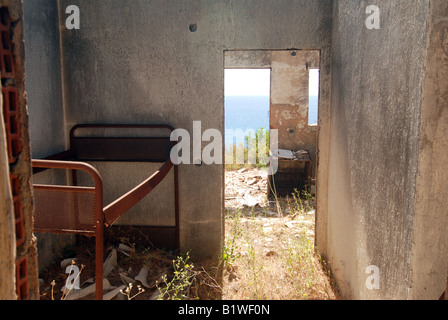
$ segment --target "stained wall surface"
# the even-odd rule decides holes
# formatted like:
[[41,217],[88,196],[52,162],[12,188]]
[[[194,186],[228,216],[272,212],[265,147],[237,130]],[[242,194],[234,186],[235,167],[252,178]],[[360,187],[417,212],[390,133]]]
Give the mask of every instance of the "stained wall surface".
[[307,150],[313,163],[312,178],[316,178],[315,177],[318,126],[308,124],[309,94],[309,68],[319,68],[320,64],[319,51],[313,50],[293,51],[293,55],[289,52],[279,51],[272,53],[272,70],[270,124],[270,129],[278,129],[278,148],[283,149],[296,151],[301,150]]
[[428,33],[427,52],[425,64],[426,70],[424,79],[419,151],[419,165],[415,198],[414,227],[412,240],[413,248],[411,259],[411,284],[409,294],[409,299],[437,299],[448,287],[447,279],[448,269],[448,217],[447,213],[448,203],[448,188],[446,182],[448,178],[447,164],[448,148],[447,134],[448,130],[448,111],[447,107],[448,99],[448,25],[447,21],[448,13],[448,4],[444,1],[431,1],[431,18]]
[[[29,122],[31,156],[35,159],[43,158],[66,150],[67,143],[66,139],[62,84],[62,76],[60,46],[59,17],[57,0],[41,0],[31,1],[23,1],[24,20],[25,56],[26,72],[25,81],[28,101],[27,105]],[[57,235],[49,234],[37,234],[38,260],[39,270],[43,270],[58,256],[63,248],[74,243],[75,239],[74,235]],[[67,184],[65,172],[52,172],[48,171],[33,176],[33,183]]]
[[[333,31],[333,40],[330,163],[329,169],[328,210],[328,257],[344,297],[358,299],[407,299],[410,285],[410,268],[415,221],[416,183],[419,170],[420,130],[422,115],[422,90],[424,81],[427,28],[429,16],[429,1],[374,1],[380,10],[380,29],[369,30],[366,26],[366,7],[372,3],[365,1],[341,1],[335,1]],[[365,272],[370,265],[378,267],[380,280],[379,289],[369,289],[366,283],[371,272]]]
[[30,124],[32,154],[34,158],[45,157],[65,150],[66,144],[64,126],[64,112],[62,94],[60,51],[58,15],[57,0],[38,0],[36,1],[24,1],[25,37],[26,49],[26,66],[27,70],[26,79],[28,103],[28,109]]

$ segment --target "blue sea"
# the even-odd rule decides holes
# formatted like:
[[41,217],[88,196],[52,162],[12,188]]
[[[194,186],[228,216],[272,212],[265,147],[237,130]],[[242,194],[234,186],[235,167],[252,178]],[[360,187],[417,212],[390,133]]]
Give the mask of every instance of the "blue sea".
[[[269,120],[270,98],[269,96],[227,96],[225,99],[225,130],[230,129],[235,130],[240,129],[244,131],[253,129],[254,130],[261,128],[269,129]],[[310,96],[310,107],[309,124],[317,123],[318,113],[318,96]],[[232,144],[234,141],[233,137],[225,135],[225,143],[226,147]],[[237,144],[244,140],[244,133],[240,136],[236,135]]]

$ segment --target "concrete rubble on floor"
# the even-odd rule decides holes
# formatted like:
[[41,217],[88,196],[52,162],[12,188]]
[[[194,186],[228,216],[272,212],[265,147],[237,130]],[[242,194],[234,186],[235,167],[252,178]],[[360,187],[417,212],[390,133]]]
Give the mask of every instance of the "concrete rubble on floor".
[[[122,243],[116,248],[109,247],[106,251],[110,252],[103,264],[103,300],[130,300],[143,293],[146,293],[149,300],[154,299],[158,299],[160,294],[157,285],[163,285],[164,279],[170,272],[168,268],[164,267],[158,269],[157,265],[150,265],[149,261],[134,270],[132,264],[126,271],[119,263],[125,260],[135,253],[135,249]],[[82,268],[76,277],[83,278],[78,288],[75,285],[77,279],[73,280],[74,277],[70,277],[70,273],[66,275],[65,285],[61,288],[62,295],[61,299],[66,300],[71,300],[94,299],[96,287],[95,278],[95,274],[83,273],[86,270]],[[65,270],[71,266],[79,267],[85,258],[79,257],[72,257],[74,258],[65,259],[60,262],[61,267]],[[50,291],[48,288],[43,291]],[[44,280],[40,279],[42,284]],[[150,270],[152,271],[150,276]]]
[[226,184],[225,203],[226,208],[239,208],[248,207],[252,208],[257,207],[263,207],[267,205],[268,201],[266,196],[268,187],[267,180],[267,170],[243,168],[236,171],[226,171],[225,184]]

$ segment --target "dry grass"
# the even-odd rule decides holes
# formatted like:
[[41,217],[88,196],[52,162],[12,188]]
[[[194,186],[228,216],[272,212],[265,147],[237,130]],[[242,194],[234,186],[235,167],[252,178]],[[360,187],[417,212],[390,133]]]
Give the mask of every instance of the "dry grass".
[[[276,198],[272,201],[263,201],[264,207],[257,206],[252,208],[234,206],[238,201],[230,200],[226,202],[225,233],[225,243],[218,268],[213,265],[207,267],[208,273],[202,274],[201,281],[210,280],[210,275],[214,275],[213,286],[208,285],[201,286],[200,280],[197,287],[203,288],[197,296],[201,299],[245,300],[249,299],[258,300],[337,300],[337,290],[326,263],[315,250],[314,241],[315,219],[315,199],[311,194],[304,192],[296,192],[290,196],[285,198]],[[238,179],[243,182],[248,179]]]
[[330,275],[325,271],[324,263],[314,249],[314,212],[296,212],[282,216],[267,217],[262,214],[255,215],[250,212],[237,211],[228,214],[226,221],[226,244],[225,249],[229,254],[224,253],[226,266],[224,270],[222,298],[230,300],[252,299],[261,300],[306,300],[310,299],[317,300],[337,299],[332,287]]
[[[232,200],[226,200],[226,235],[222,258],[223,273],[222,288],[222,299],[235,300],[247,299],[300,300],[328,300],[337,299],[335,286],[326,264],[315,250],[314,243],[315,217],[315,197],[306,191],[296,192],[285,198],[275,198],[275,190],[271,190],[274,199],[268,199],[265,193],[268,186],[267,181],[260,184],[261,188],[257,191],[246,186],[247,177],[243,179],[235,179],[235,168],[226,167],[226,183],[229,187],[229,194],[237,190],[241,194],[233,194],[240,198],[246,194],[250,194],[257,197],[264,196],[265,200],[252,208],[237,206],[238,201]],[[245,170],[248,176],[255,174],[249,170]],[[251,170],[258,170],[252,166]]]

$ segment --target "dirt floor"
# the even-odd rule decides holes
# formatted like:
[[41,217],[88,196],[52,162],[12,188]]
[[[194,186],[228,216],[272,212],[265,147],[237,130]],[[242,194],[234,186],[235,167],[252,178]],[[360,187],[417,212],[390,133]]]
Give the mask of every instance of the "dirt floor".
[[[332,281],[325,264],[314,250],[314,198],[310,196],[302,200],[294,195],[274,201],[267,198],[267,174],[261,169],[241,169],[226,172],[226,193],[225,197],[226,215],[226,238],[222,256],[218,261],[204,261],[188,255],[179,255],[171,251],[160,250],[151,246],[142,246],[125,237],[120,238],[105,244],[105,264],[106,280],[104,292],[108,299],[123,300],[193,299],[220,299],[229,300],[252,299],[278,299],[289,300],[316,299],[321,300],[336,299]],[[94,240],[79,236],[76,246],[69,248],[46,270],[40,274],[40,291],[42,300],[76,299],[87,300],[96,298],[93,292],[95,275],[94,254]],[[69,275],[65,271],[72,263],[80,269],[79,278],[70,278],[79,283],[81,290],[64,290]]]
[[226,172],[226,233],[225,250],[227,263],[223,275],[222,298],[230,300],[250,299],[287,300],[330,300],[337,299],[335,287],[325,263],[315,251],[314,244],[315,214],[315,200],[312,194],[297,190],[287,197],[277,198],[267,196],[268,185],[266,172],[261,169],[244,169]]

